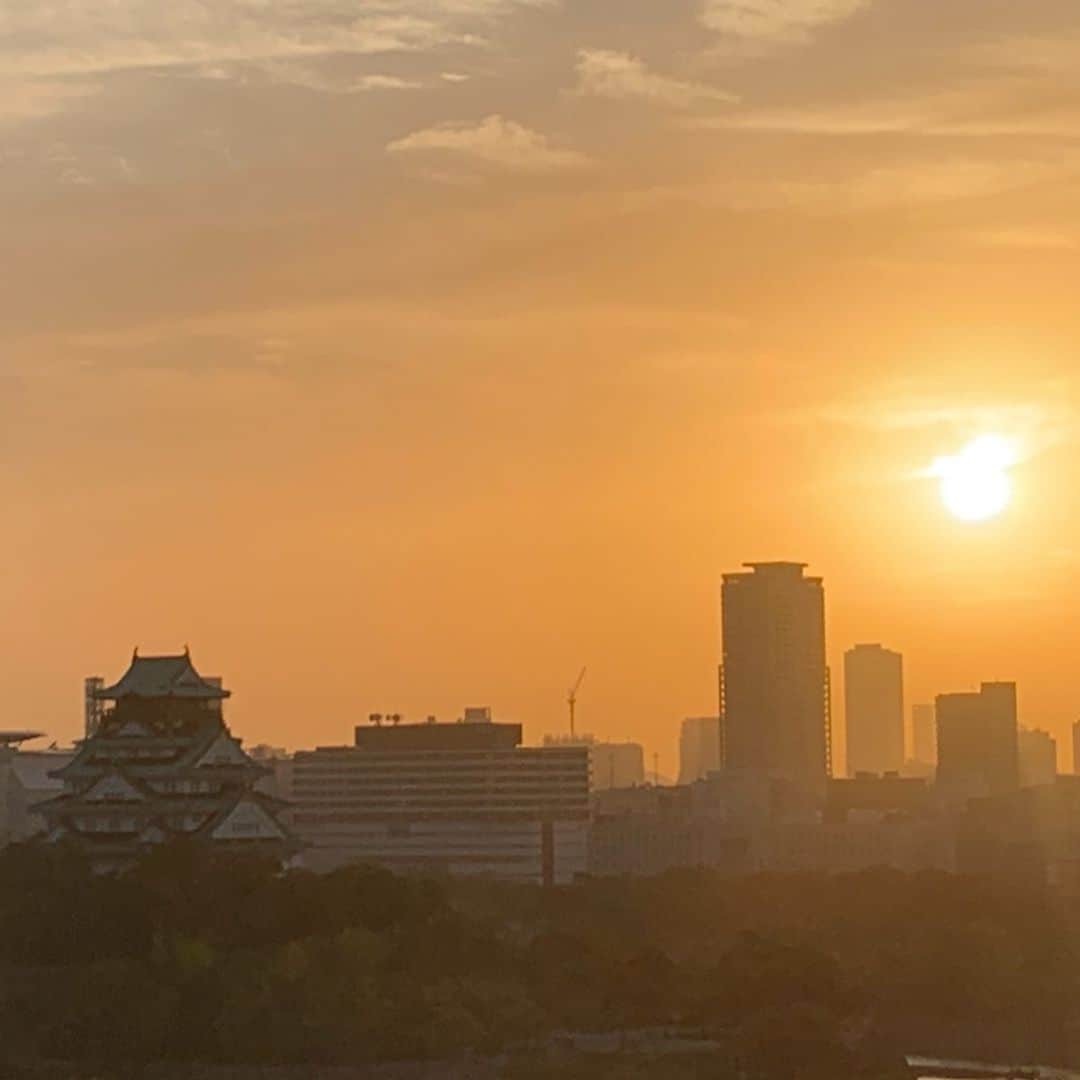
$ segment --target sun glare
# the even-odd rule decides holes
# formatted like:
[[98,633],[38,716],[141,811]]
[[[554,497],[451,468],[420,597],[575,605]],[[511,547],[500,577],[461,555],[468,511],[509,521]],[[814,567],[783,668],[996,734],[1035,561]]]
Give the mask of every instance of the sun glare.
[[971,522],[984,521],[1000,515],[1008,506],[1013,492],[1008,470],[1016,463],[1015,446],[1007,439],[998,435],[983,435],[971,441],[955,455],[938,458],[931,467],[931,474],[939,480],[941,499],[947,510],[959,520]]

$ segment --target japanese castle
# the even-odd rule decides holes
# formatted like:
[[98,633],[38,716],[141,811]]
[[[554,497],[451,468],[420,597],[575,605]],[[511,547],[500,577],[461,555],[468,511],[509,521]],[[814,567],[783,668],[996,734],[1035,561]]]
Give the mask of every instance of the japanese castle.
[[117,870],[131,864],[147,847],[182,837],[263,852],[284,859],[296,849],[295,841],[280,817],[285,805],[254,787],[267,770],[250,758],[224,724],[222,704],[230,696],[218,680],[201,677],[189,655],[141,657],[136,650],[127,673],[114,685],[95,689],[93,697],[102,704],[99,718],[71,762],[51,775],[63,782],[63,793],[34,807],[47,821],[49,839],[77,843],[100,870]]

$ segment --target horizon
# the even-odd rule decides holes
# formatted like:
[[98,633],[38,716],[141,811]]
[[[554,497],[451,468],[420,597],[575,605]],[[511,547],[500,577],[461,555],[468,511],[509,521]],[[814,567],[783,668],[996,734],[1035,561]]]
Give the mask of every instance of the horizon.
[[[62,743],[79,735],[83,677],[118,678],[134,643],[166,653],[189,641],[200,669],[226,679],[230,727],[247,742],[298,747],[343,743],[371,711],[451,718],[472,701],[524,726],[530,742],[566,729],[566,691],[587,664],[577,706],[579,731],[640,742],[674,776],[680,720],[716,712],[720,579],[751,558],[804,560],[825,585],[828,661],[838,688],[846,649],[873,640],[904,655],[906,708],[999,679],[1018,683],[1021,724],[1053,734],[1066,772],[1080,707],[1072,677],[1080,640],[1069,602],[1080,588],[1078,218],[1080,11],[1066,0],[676,1],[428,0],[192,5],[169,14],[147,0],[76,6],[0,2],[5,249],[0,256],[0,484],[8,517],[1,535],[5,727],[42,729]],[[843,764],[843,692],[833,690],[833,728]]]

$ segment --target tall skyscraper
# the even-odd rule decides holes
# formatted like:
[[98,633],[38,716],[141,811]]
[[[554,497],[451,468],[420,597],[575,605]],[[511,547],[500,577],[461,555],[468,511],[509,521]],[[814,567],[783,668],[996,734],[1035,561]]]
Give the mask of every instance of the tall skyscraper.
[[847,748],[847,770],[849,777],[861,772],[881,773],[900,771],[904,763],[903,665],[901,655],[878,644],[861,644],[845,653],[845,693]]
[[683,721],[680,733],[680,753],[679,784],[689,784],[705,778],[708,774],[721,769],[721,721],[719,717],[691,717]]
[[1019,784],[1017,708],[1016,684],[1012,683],[990,683],[982,685],[980,692],[941,695],[937,698],[938,762],[937,778],[940,784],[970,788],[973,792],[980,788],[991,794],[1005,793],[1016,790]]
[[824,591],[821,579],[804,576],[805,563],[746,563],[749,572],[724,575],[722,592],[723,660],[721,679],[722,748],[725,767],[775,772],[810,790],[821,790],[831,770],[831,750],[828,676],[825,659]]
[[936,715],[935,705],[930,704],[920,704],[912,707],[912,733],[911,756],[914,761],[924,764],[935,764],[937,760]]
[[1032,787],[1054,784],[1057,774],[1057,742],[1048,732],[1037,729],[1021,728],[1018,735],[1018,752],[1020,783],[1022,787]]

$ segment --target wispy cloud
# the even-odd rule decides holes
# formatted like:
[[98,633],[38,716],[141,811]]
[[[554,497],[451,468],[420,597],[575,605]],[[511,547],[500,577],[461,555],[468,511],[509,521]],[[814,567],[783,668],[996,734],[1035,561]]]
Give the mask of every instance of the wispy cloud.
[[684,81],[662,75],[650,70],[642,60],[623,52],[583,48],[578,54],[577,73],[578,79],[577,90],[580,94],[615,99],[634,99],[676,108],[688,108],[700,103],[737,101],[737,96],[698,82]]
[[432,153],[447,153],[476,160],[488,165],[519,172],[548,173],[579,169],[588,163],[588,159],[576,150],[555,146],[548,137],[495,113],[476,124],[445,124],[414,132],[390,143],[386,148],[391,154]]
[[814,31],[826,25],[849,18],[866,5],[867,0],[706,0],[702,18],[705,25],[713,30],[739,38],[768,41],[797,43],[807,40]]
[[306,0],[302,2],[250,2],[246,0],[174,0],[166,5],[156,0],[114,0],[107,4],[58,0],[0,0],[0,64],[8,76],[40,77],[99,74],[132,69],[183,67],[337,54],[365,55],[426,50],[449,44],[480,43],[493,21],[519,9],[544,6],[552,0],[351,0]]

